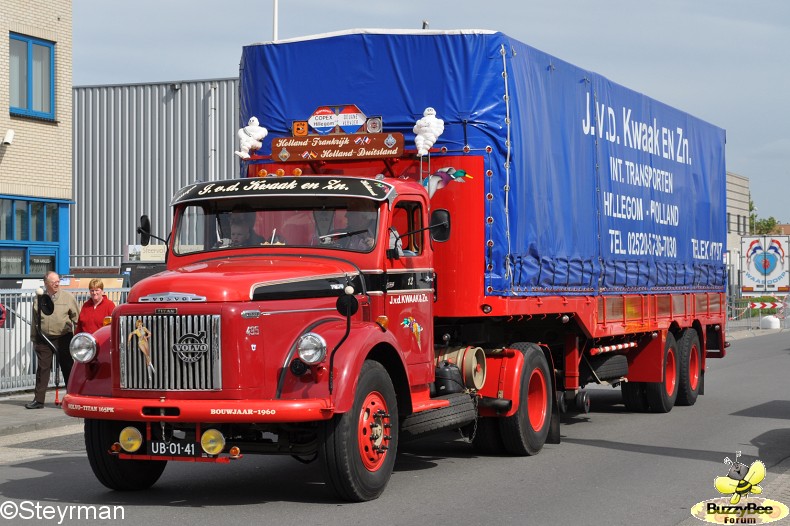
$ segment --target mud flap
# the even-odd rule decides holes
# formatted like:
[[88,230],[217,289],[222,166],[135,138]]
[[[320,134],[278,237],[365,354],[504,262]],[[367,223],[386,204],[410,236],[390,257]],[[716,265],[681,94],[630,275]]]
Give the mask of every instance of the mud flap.
[[557,371],[555,367],[552,355],[548,348],[541,346],[544,353],[549,363],[550,368],[553,373],[552,378],[553,408],[550,423],[549,431],[546,439],[546,443],[553,444],[561,444],[560,425],[560,412],[557,387]]

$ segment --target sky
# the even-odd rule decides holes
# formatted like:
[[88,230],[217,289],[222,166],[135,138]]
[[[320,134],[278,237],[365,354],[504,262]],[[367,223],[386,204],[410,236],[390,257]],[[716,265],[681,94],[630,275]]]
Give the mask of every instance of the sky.
[[[426,20],[431,29],[488,29],[501,31],[518,40],[725,129],[727,136],[726,159],[727,170],[749,178],[752,198],[758,218],[773,217],[783,223],[790,223],[790,0],[498,0],[478,1],[456,0],[367,0],[361,1],[281,0],[278,5],[278,39],[358,28],[420,29]],[[242,45],[274,40],[274,0],[223,1],[195,0],[73,0],[73,81],[75,86],[124,84],[237,77]]]

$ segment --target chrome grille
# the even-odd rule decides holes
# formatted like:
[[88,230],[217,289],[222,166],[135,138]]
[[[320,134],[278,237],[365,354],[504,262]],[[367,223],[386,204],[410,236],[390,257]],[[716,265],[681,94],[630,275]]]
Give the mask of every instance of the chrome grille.
[[[162,315],[140,315],[136,316],[121,316],[119,320],[120,330],[120,361],[121,389],[158,390],[221,390],[220,315],[188,315],[184,316]],[[152,367],[148,367],[146,357],[140,345],[141,335],[148,336],[148,350]]]

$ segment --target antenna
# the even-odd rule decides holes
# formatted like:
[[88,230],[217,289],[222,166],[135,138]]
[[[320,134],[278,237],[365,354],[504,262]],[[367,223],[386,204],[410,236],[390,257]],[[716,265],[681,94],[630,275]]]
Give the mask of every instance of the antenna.
[[278,41],[278,0],[273,0],[273,36],[272,38],[273,42]]

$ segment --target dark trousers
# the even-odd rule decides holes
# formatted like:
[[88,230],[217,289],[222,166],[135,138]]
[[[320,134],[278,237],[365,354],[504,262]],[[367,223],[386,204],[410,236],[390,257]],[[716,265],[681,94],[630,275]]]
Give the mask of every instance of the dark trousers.
[[[52,366],[53,356],[55,352],[52,347],[43,337],[39,337],[39,341],[35,343],[34,348],[38,362],[36,374],[35,401],[45,403],[45,397],[50,378]],[[57,338],[48,338],[57,350],[57,360],[62,373],[65,385],[67,385],[73,361],[69,351],[69,345],[73,335],[70,333]]]

